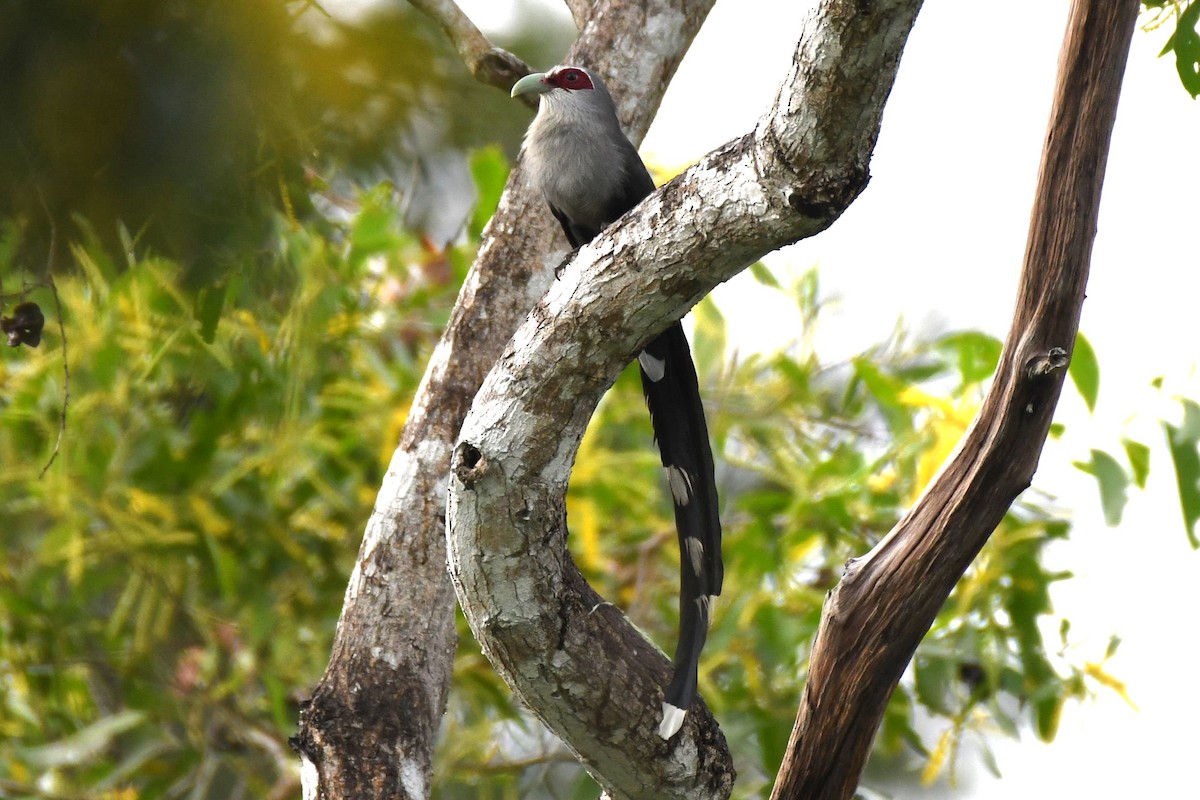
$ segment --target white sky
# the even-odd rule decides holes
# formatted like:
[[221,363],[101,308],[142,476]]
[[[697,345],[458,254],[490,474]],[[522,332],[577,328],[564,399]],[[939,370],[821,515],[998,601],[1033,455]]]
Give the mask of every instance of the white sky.
[[[1130,60],[1112,147],[1082,326],[1100,357],[1102,386],[1096,418],[1089,418],[1080,400],[1068,393],[1058,411],[1073,435],[1046,448],[1035,484],[1075,511],[1075,537],[1052,555],[1054,565],[1077,574],[1054,593],[1056,609],[1072,619],[1076,661],[1099,660],[1111,632],[1124,638],[1122,649],[1108,667],[1127,683],[1138,713],[1108,691],[1094,703],[1068,706],[1057,741],[1047,747],[1027,733],[1022,742],[993,738],[1004,780],[982,771],[965,777],[955,797],[1176,796],[1195,783],[1194,757],[1200,696],[1192,689],[1200,656],[1195,615],[1200,606],[1200,557],[1186,543],[1166,448],[1153,416],[1171,411],[1148,386],[1154,376],[1168,375],[1168,386],[1199,397],[1195,303],[1200,296],[1196,227],[1200,105],[1185,94],[1169,59],[1157,59],[1165,35],[1138,32]],[[1010,319],[1067,7],[1065,0],[1022,0],[1001,4],[970,0],[927,0],[911,38],[886,113],[867,191],[829,231],[774,255],[770,264],[800,269],[818,264],[824,291],[838,298],[840,313],[819,329],[818,348],[833,360],[884,338],[901,315],[912,327],[980,328],[1003,338]],[[790,56],[807,4],[759,0],[719,1],[682,68],[643,147],[649,156],[668,163],[687,162],[749,128],[770,102]],[[1134,430],[1154,447],[1149,491],[1134,496],[1119,530],[1103,525],[1095,482],[1069,465],[1088,458],[1088,447],[1118,450],[1121,427],[1135,415]],[[745,338],[769,348],[785,332],[763,324],[762,302],[744,275],[716,295],[723,307],[744,309],[735,319]],[[710,122],[697,125],[697,109],[713,108]]]
[[[1200,555],[1187,546],[1168,457],[1155,415],[1174,412],[1149,386],[1150,379],[1165,374],[1169,390],[1198,398],[1196,308],[1200,293],[1200,257],[1196,232],[1200,185],[1200,104],[1185,95],[1170,59],[1157,59],[1165,33],[1136,33],[1112,146],[1082,328],[1097,350],[1101,366],[1101,400],[1093,418],[1069,389],[1058,411],[1071,434],[1046,448],[1034,483],[1075,513],[1074,539],[1051,554],[1055,566],[1077,574],[1054,592],[1056,609],[1072,619],[1077,661],[1100,659],[1111,632],[1125,640],[1109,670],[1126,681],[1139,712],[1106,691],[1093,704],[1068,705],[1056,743],[1044,747],[1029,733],[1021,742],[993,739],[1004,780],[964,774],[955,797],[1195,796],[1200,693],[1193,688],[1199,659]],[[926,0],[888,105],[867,191],[829,231],[768,258],[773,266],[801,270],[818,264],[825,293],[840,302],[819,333],[818,347],[827,359],[837,359],[888,336],[900,316],[916,330],[972,327],[1003,337],[1011,312],[1067,6],[1066,0]],[[753,126],[772,98],[788,63],[808,4],[776,0],[720,0],[684,63],[643,146],[644,155],[665,164],[685,164]],[[1120,529],[1104,527],[1094,480],[1069,466],[1094,447],[1117,451],[1125,424],[1154,447],[1149,490],[1133,495]],[[797,332],[782,303],[777,323],[763,326],[765,302],[745,275],[718,289],[717,298],[741,342],[767,349]],[[513,4],[504,0],[459,0],[461,5],[486,32],[507,25]]]

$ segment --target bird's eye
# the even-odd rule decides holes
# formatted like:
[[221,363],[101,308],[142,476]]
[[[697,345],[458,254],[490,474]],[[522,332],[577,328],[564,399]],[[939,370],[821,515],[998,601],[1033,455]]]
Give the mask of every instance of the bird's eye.
[[565,74],[564,79],[569,83],[576,83],[579,81],[580,75],[577,71],[569,71]]

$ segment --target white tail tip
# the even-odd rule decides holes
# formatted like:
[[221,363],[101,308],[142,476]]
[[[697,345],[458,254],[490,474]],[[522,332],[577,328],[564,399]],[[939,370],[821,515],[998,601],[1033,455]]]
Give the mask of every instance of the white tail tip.
[[657,358],[643,350],[638,356],[638,360],[641,367],[652,382],[659,382],[665,375],[665,370],[666,364],[665,360]]
[[660,738],[668,740],[676,734],[681,728],[686,715],[686,711],[671,704],[663,702],[663,716],[657,732]]

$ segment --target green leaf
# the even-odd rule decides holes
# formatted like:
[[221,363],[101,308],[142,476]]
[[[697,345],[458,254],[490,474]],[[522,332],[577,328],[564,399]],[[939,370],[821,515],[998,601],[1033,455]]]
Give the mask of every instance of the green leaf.
[[473,238],[477,238],[495,211],[497,207],[510,171],[510,167],[500,147],[490,146],[474,151],[470,158],[470,168],[478,195],[471,220],[470,231]]
[[1038,737],[1044,742],[1049,743],[1053,741],[1056,736],[1061,719],[1065,698],[1058,695],[1054,695],[1035,702],[1036,729]]
[[1108,645],[1106,649],[1105,660],[1107,660],[1115,656],[1122,641],[1119,636],[1113,635],[1110,638]]
[[1200,540],[1196,532],[1196,524],[1200,517],[1200,452],[1197,447],[1200,442],[1200,405],[1191,400],[1184,400],[1184,422],[1179,427],[1163,422],[1175,471],[1187,536],[1193,549],[1200,549]]
[[946,702],[954,675],[954,666],[949,659],[938,657],[927,657],[914,660],[915,689],[918,701],[923,705],[939,713],[950,715],[952,711]]
[[219,284],[207,286],[200,290],[196,300],[195,315],[201,326],[201,338],[207,344],[214,344],[217,326],[225,303],[227,288],[227,284],[223,282]]
[[770,269],[765,266],[762,262],[756,262],[750,265],[749,271],[752,277],[760,284],[776,289],[781,289],[781,285]]
[[1145,488],[1149,470],[1150,450],[1148,446],[1139,442],[1125,438],[1123,438],[1122,443],[1131,467],[1135,484],[1141,489]]
[[1082,333],[1078,333],[1074,349],[1069,366],[1068,372],[1076,388],[1084,400],[1090,413],[1094,411],[1099,389],[1099,364],[1094,350],[1090,343]]
[[237,599],[237,577],[240,566],[235,555],[222,546],[213,535],[204,530],[201,535],[210,557],[222,600],[227,603],[234,604]]
[[793,287],[793,295],[799,311],[806,325],[810,325],[815,321],[820,308],[819,295],[819,279],[817,271],[814,267],[804,272]]
[[910,410],[899,399],[905,386],[893,377],[882,372],[877,365],[866,357],[858,357],[853,360],[853,367],[856,375],[871,394],[893,433],[906,432],[912,428],[912,420]]
[[980,750],[980,754],[985,766],[990,774],[995,778],[1002,780],[1003,776],[992,750],[984,741]]
[[938,348],[954,359],[961,376],[964,386],[980,383],[993,375],[999,360],[1002,344],[997,338],[977,331],[966,331],[950,334],[941,338],[937,344]]
[[360,211],[351,223],[349,240],[350,246],[349,262],[356,265],[376,254],[388,253],[398,247],[400,240],[396,220],[396,211],[392,205],[390,187],[380,185],[363,196]]
[[698,374],[708,376],[716,376],[722,372],[726,350],[726,322],[720,311],[710,297],[706,297],[691,311],[694,322],[694,356]]
[[1176,55],[1176,68],[1185,89],[1194,97],[1200,96],[1200,35],[1197,31],[1197,24],[1200,20],[1200,2],[1193,1],[1181,14],[1175,31],[1164,50],[1163,54],[1173,49]]
[[1119,524],[1127,499],[1127,489],[1129,482],[1129,477],[1119,462],[1105,451],[1092,449],[1090,462],[1074,462],[1074,466],[1096,478],[1099,486],[1102,507],[1106,524],[1114,526]]

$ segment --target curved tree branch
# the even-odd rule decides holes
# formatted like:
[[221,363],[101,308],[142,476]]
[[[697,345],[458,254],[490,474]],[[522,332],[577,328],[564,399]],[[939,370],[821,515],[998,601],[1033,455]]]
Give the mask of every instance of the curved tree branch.
[[453,0],[409,0],[412,5],[439,23],[475,79],[483,83],[507,90],[521,77],[534,71],[530,66],[517,56],[492,44]]
[[1075,0],[1071,9],[1039,179],[1015,314],[991,390],[955,456],[891,533],[867,555],[851,562],[841,583],[829,594],[811,657],[807,681],[788,751],[771,798],[794,800],[852,798],[888,699],[910,659],[953,587],[1018,495],[1030,484],[1053,416],[1076,334],[1084,294],[1110,138],[1130,41],[1139,6],[1138,0]]
[[[414,399],[405,428],[378,495],[349,584],[328,668],[303,712],[293,745],[302,758],[305,797],[420,800],[429,796],[433,747],[446,702],[455,648],[454,592],[445,570],[445,491],[451,448],[475,392],[521,320],[547,288],[566,247],[543,202],[526,187],[517,168],[484,235],[480,250]],[[632,12],[624,0],[600,0],[595,21],[584,29],[570,56],[599,70],[623,96],[622,119],[635,142],[644,135],[672,76],[711,7],[714,0],[645,0]]]
[[670,664],[612,605],[603,603],[580,576],[566,549],[565,494],[570,467],[595,404],[633,353],[709,291],[765,253],[828,227],[863,189],[883,107],[920,0],[825,0],[809,19],[775,103],[752,133],[724,145],[660,190],[586,246],[522,326],[477,395],[455,450],[448,516],[451,571],[465,614],[489,658],[527,705],[573,749],[613,798],[724,798],[730,793],[733,774],[720,730],[704,707],[690,714],[681,735],[665,743],[654,734]]

